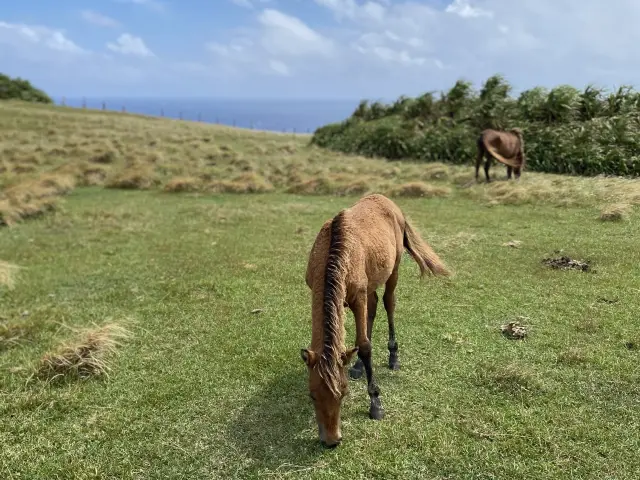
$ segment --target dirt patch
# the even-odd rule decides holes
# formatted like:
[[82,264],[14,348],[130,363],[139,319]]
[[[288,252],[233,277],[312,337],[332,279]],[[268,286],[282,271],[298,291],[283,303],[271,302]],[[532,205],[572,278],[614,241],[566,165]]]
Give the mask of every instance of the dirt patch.
[[576,270],[580,270],[584,272],[592,271],[588,261],[582,261],[573,259],[568,256],[560,256],[562,257],[550,258],[546,258],[542,260],[542,263],[547,266],[554,269],[567,270],[575,269]]

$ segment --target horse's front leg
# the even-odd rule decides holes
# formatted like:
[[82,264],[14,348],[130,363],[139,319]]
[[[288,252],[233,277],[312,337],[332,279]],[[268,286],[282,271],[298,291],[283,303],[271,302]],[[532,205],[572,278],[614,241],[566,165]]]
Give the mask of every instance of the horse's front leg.
[[[372,341],[372,330],[374,321],[376,316],[378,301],[378,297],[377,292],[373,291],[367,298],[367,336],[370,342]],[[364,363],[359,357],[353,366],[349,371],[350,377],[353,379],[357,379],[361,378],[364,372]]]
[[370,405],[369,414],[370,418],[377,420],[383,419],[384,411],[379,397],[380,393],[373,376],[371,356],[372,354],[372,346],[367,334],[367,299],[366,290],[357,294],[352,306],[352,310],[354,314],[356,326],[356,343],[358,347],[358,357],[363,363],[367,378],[368,388],[368,392],[370,399]]

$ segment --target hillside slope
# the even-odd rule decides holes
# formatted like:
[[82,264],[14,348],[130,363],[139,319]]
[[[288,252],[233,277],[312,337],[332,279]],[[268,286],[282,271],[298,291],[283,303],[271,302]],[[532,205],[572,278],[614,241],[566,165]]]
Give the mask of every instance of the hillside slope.
[[[184,191],[211,194],[224,192],[245,193],[264,193],[274,191],[303,194],[360,195],[374,191],[393,196],[431,197],[468,196],[483,202],[519,204],[541,202],[561,205],[621,202],[633,204],[640,202],[640,183],[634,180],[596,178],[592,179],[540,174],[525,171],[521,183],[499,181],[489,185],[474,185],[472,166],[456,166],[437,163],[421,164],[347,155],[309,145],[309,136],[253,131],[201,123],[117,113],[28,104],[23,102],[1,102],[0,107],[0,186],[4,188],[0,200],[0,223],[10,224],[55,207],[58,198],[78,186],[99,186],[128,189],[162,189],[168,192]],[[501,179],[505,176],[503,167],[494,167],[492,174]]]

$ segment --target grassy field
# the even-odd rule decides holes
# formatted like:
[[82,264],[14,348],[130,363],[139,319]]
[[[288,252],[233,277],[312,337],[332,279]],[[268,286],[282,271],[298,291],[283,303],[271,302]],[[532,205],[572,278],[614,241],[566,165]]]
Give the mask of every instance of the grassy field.
[[[5,208],[21,221],[0,229],[0,417],[0,478],[417,478],[636,478],[640,465],[638,346],[640,342],[638,224],[633,207],[640,199],[640,183],[621,179],[582,179],[525,173],[520,184],[467,185],[472,168],[401,164],[332,154],[306,146],[307,138],[127,116],[8,104],[0,106],[2,181]],[[403,258],[396,315],[401,371],[386,369],[386,320],[382,306],[373,332],[374,363],[387,416],[380,423],[369,420],[365,381],[353,381],[342,412],[344,443],[333,451],[319,445],[300,352],[310,341],[310,298],[304,279],[308,251],[322,222],[369,190],[394,193],[397,202],[456,274],[452,280],[418,279],[418,266]],[[109,377],[52,381],[42,377],[42,358],[69,343],[87,344],[80,329],[115,324],[128,332],[108,361]],[[541,260],[562,255],[591,262],[589,272],[552,270]],[[513,320],[527,325],[526,340],[503,338],[499,326]],[[192,191],[176,192],[176,177],[191,178]],[[240,188],[252,182],[244,174],[271,187],[265,189]],[[130,184],[116,181],[135,170],[142,173]],[[15,216],[19,205],[27,212],[46,213],[32,218]],[[353,341],[352,315],[347,318],[348,340]],[[365,186],[354,192],[342,187],[360,182]],[[217,152],[213,165],[206,164],[209,150]],[[109,162],[95,161],[108,151]],[[89,166],[104,173],[89,175]]]

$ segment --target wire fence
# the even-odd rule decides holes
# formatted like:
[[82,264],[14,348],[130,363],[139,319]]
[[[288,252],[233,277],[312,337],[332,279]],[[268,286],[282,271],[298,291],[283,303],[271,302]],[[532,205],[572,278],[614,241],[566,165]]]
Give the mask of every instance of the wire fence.
[[126,113],[179,120],[222,125],[240,128],[252,129],[295,134],[312,134],[315,128],[308,127],[304,128],[294,127],[288,128],[280,126],[268,125],[269,122],[249,120],[245,114],[244,119],[240,120],[228,115],[224,116],[215,115],[211,113],[211,109],[201,110],[190,108],[186,109],[176,108],[166,108],[163,106],[155,106],[147,105],[142,108],[128,108],[125,102],[109,102],[105,100],[97,102],[97,105],[90,106],[86,99],[82,99],[79,101],[68,101],[66,97],[62,97],[59,104],[66,107],[106,111]]

